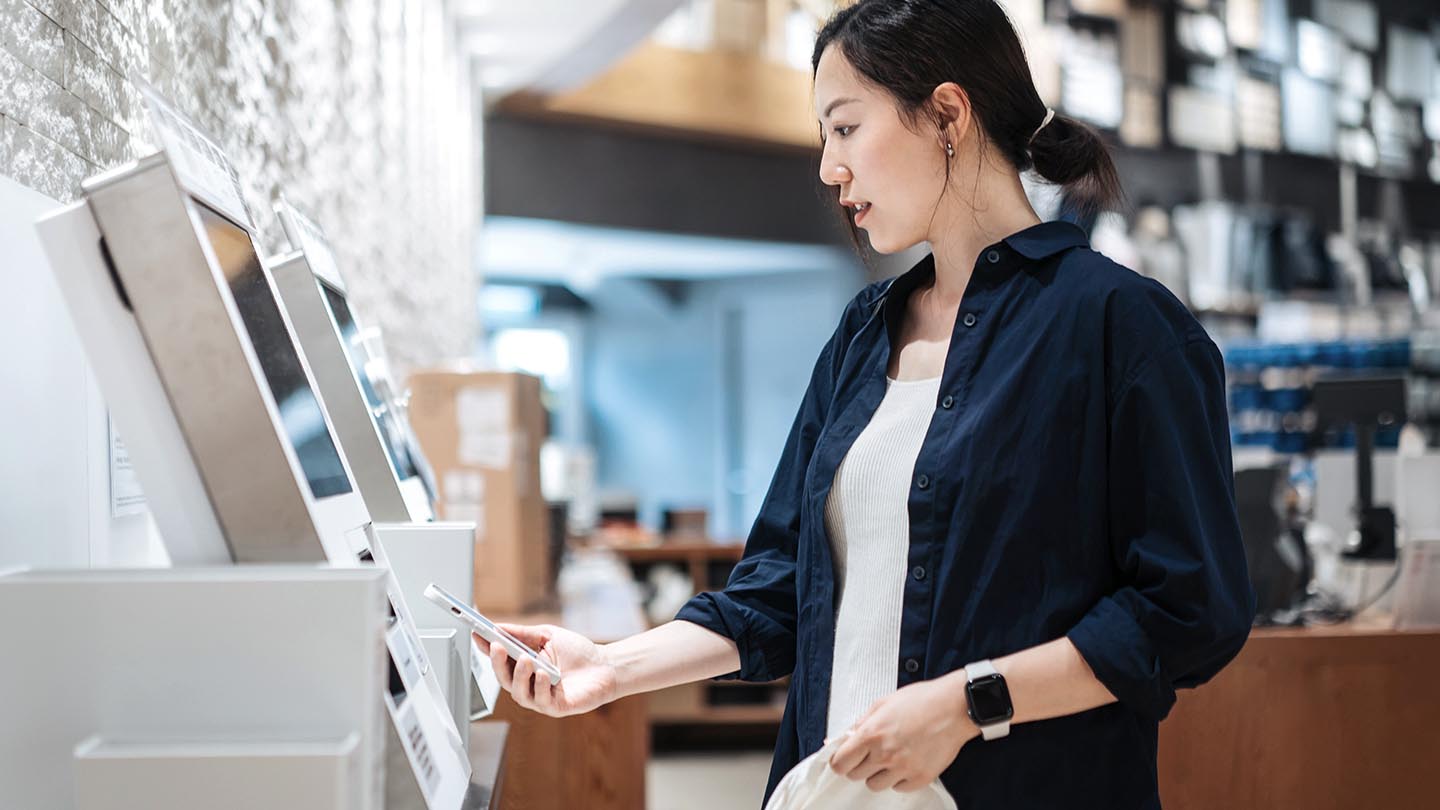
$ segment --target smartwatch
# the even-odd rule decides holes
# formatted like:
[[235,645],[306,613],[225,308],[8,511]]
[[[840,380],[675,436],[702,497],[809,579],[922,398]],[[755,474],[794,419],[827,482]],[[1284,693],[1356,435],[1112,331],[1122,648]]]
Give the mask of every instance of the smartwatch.
[[979,728],[984,740],[989,741],[1007,736],[1010,730],[1010,722],[1014,715],[1013,705],[1005,680],[988,659],[967,665],[964,669],[967,677],[966,692],[969,716]]

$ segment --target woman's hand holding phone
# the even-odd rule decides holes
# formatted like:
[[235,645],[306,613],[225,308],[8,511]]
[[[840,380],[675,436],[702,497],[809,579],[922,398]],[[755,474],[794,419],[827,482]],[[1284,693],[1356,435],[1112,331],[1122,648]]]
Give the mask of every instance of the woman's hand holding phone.
[[497,680],[521,707],[554,717],[562,717],[588,712],[614,699],[619,689],[616,668],[601,647],[580,634],[552,625],[527,626],[500,624],[501,628],[534,650],[564,673],[562,682],[553,687],[545,674],[537,674],[535,663],[528,658],[512,659],[500,644],[491,644],[478,634],[473,635],[476,644],[489,655]]

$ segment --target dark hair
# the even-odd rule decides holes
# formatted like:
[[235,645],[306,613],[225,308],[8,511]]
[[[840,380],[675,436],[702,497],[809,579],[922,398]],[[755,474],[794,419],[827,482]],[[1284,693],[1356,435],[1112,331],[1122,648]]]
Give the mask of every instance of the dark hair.
[[[817,72],[821,56],[828,47],[835,44],[862,77],[896,98],[903,117],[913,129],[926,117],[939,130],[948,123],[931,102],[932,91],[941,84],[952,81],[965,90],[986,143],[995,146],[1019,172],[1033,167],[1041,177],[1064,188],[1066,197],[1084,212],[1118,207],[1123,197],[1119,178],[1106,146],[1095,129],[1060,113],[1036,133],[1048,111],[1036,91],[1021,44],[1009,19],[995,0],[862,0],[835,13],[818,34],[812,58],[812,72]],[[946,162],[947,188],[951,168]]]

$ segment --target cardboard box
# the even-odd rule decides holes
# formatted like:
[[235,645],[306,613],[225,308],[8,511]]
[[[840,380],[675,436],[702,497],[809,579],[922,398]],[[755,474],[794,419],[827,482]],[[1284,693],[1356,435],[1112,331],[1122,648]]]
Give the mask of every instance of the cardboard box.
[[436,369],[417,372],[410,379],[409,420],[435,473],[440,519],[474,521],[477,525],[473,600],[479,610],[512,614],[541,606],[550,597],[554,578],[549,561],[549,522],[540,484],[539,459],[546,423],[539,378],[517,373]]

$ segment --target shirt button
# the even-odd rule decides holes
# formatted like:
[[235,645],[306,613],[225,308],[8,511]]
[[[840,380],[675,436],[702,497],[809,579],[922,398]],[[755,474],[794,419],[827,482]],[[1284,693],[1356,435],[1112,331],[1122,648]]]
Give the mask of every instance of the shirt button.
[[910,658],[905,660],[904,667],[906,672],[912,674],[917,673],[920,668],[920,663],[915,658]]
[[949,409],[953,407],[954,402],[954,398],[950,395],[946,395],[941,402],[941,407],[945,409]]
[[977,318],[974,313],[966,313],[963,318],[963,322],[966,327],[973,327],[977,322]]
[[989,263],[994,264],[998,263],[1000,260],[1000,253],[996,250],[992,249],[987,253],[986,258]]
[[916,581],[923,581],[926,576],[926,572],[924,566],[916,566],[912,571],[912,575]]
[[923,490],[929,488],[930,480],[926,474],[920,474],[916,481],[918,487]]

